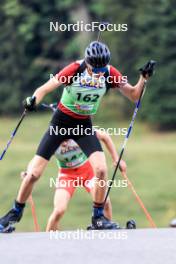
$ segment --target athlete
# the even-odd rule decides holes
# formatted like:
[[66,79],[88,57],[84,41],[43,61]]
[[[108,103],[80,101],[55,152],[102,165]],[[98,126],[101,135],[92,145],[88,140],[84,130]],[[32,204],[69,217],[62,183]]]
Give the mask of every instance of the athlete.
[[[21,220],[26,202],[33,189],[34,185],[43,173],[51,157],[62,142],[67,139],[72,138],[80,147],[88,158],[93,168],[97,180],[95,184],[95,191],[92,214],[92,226],[96,229],[114,229],[115,223],[108,219],[104,215],[104,208],[103,204],[106,192],[106,184],[103,188],[98,182],[102,180],[107,181],[107,169],[104,152],[95,133],[89,133],[92,129],[92,125],[91,116],[96,114],[101,100],[103,96],[109,88],[116,89],[129,99],[135,102],[137,101],[143,89],[146,79],[153,74],[148,72],[147,64],[141,69],[141,73],[137,84],[133,86],[123,79],[122,74],[115,68],[109,64],[110,60],[110,52],[108,47],[103,43],[96,41],[92,41],[85,50],[85,56],[84,60],[74,62],[67,66],[58,73],[55,78],[51,79],[36,90],[31,98],[29,97],[24,100],[24,107],[29,111],[35,110],[37,105],[41,102],[46,95],[64,84],[65,86],[57,111],[55,111],[48,129],[44,135],[40,143],[31,165],[27,170],[27,174],[22,182],[16,199],[12,208],[5,216],[0,219],[0,228],[1,232],[7,230],[10,225]],[[75,133],[76,128],[80,129],[79,133]],[[78,75],[76,79],[74,75]],[[106,112],[106,109],[101,110]]]
[[[58,230],[58,225],[60,220],[63,216],[74,193],[76,187],[80,186],[85,188],[88,193],[89,191],[94,201],[94,184],[95,178],[93,169],[87,157],[74,140],[68,139],[61,143],[55,154],[57,162],[59,168],[58,179],[56,186],[56,190],[54,200],[54,209],[48,221],[46,231],[52,231]],[[96,135],[99,140],[102,141],[109,152],[112,158],[114,165],[117,163],[118,157],[115,147],[111,138],[107,133],[97,130],[96,131]],[[111,203],[109,198],[106,203],[104,208],[105,212],[105,217],[111,220],[112,218],[112,208]],[[120,163],[120,168],[122,172],[126,172],[126,163],[122,160]]]

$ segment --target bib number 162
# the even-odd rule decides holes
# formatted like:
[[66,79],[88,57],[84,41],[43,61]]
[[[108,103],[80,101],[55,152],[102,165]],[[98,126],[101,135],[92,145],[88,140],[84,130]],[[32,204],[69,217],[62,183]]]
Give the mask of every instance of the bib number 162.
[[85,102],[97,102],[99,97],[101,96],[98,94],[90,94],[82,95],[81,93],[77,93],[77,99],[78,101],[83,100]]

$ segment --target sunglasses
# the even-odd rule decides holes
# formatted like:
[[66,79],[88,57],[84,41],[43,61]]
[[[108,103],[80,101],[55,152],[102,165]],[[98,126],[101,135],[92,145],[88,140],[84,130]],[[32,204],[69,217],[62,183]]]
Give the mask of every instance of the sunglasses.
[[93,73],[95,73],[96,74],[102,72],[100,73],[105,73],[107,71],[107,67],[102,67],[100,68],[93,68],[91,69]]

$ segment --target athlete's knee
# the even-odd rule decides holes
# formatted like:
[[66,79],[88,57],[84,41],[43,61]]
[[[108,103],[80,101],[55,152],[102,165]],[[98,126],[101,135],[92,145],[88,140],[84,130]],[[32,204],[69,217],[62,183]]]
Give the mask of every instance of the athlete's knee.
[[41,175],[41,171],[37,169],[34,168],[26,172],[26,176],[25,176],[28,181],[32,183],[36,182],[40,177]]
[[107,173],[107,169],[106,165],[97,164],[97,166],[96,164],[94,168],[96,176],[96,177],[101,180],[106,178]]
[[64,214],[66,210],[66,206],[64,206],[60,207],[62,206],[58,207],[57,209],[57,206],[54,210],[53,213],[53,217],[56,221],[57,220],[64,215]]

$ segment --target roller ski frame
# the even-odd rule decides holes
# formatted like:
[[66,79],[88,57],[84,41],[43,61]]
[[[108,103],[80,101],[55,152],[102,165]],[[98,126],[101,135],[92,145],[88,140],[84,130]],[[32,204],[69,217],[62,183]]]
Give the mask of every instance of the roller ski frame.
[[14,232],[16,228],[15,229],[14,223],[9,223],[9,225],[8,226],[3,228],[3,227],[0,226],[0,233],[10,233]]
[[100,230],[98,231],[103,230],[114,230],[129,229],[136,229],[136,224],[135,220],[131,219],[132,220],[128,220],[126,223],[126,226],[125,227],[121,227],[117,225],[117,228],[109,229],[100,229],[96,228],[92,225],[88,226],[87,229],[87,230],[91,231],[89,230]]

